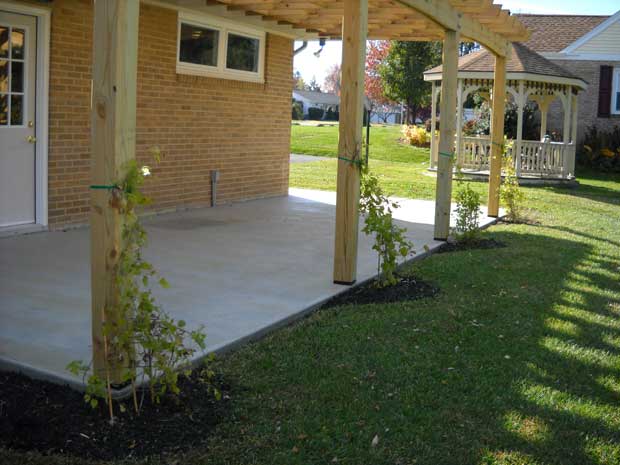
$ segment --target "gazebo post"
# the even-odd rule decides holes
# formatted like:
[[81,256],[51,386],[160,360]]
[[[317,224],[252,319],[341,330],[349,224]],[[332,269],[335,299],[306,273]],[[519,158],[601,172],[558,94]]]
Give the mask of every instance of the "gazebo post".
[[455,158],[457,166],[462,166],[462,138],[463,116],[463,104],[464,106],[463,97],[463,80],[458,78],[457,89],[457,111],[456,134],[456,156]]
[[566,95],[564,100],[565,104],[564,109],[563,141],[564,146],[562,152],[564,155],[562,161],[562,178],[564,178],[568,175],[569,167],[569,149],[568,145],[571,143],[572,115],[572,86],[566,86]]
[[430,168],[434,168],[436,166],[436,162],[435,157],[437,141],[436,136],[436,129],[437,118],[436,85],[435,81],[432,81],[431,86],[431,100],[432,98],[431,107],[431,135],[430,158]]
[[573,144],[577,144],[578,138],[578,96],[573,94],[572,107],[572,137],[571,141]]
[[366,43],[368,20],[368,0],[345,0],[342,30],[342,74],[338,156],[336,216],[333,282],[340,284],[353,284],[356,280],[358,241],[361,156],[364,94],[364,75]]
[[443,72],[441,88],[440,113],[439,155],[437,165],[436,199],[434,235],[435,240],[447,240],[449,235],[450,223],[451,202],[454,149],[454,139],[456,127],[457,87],[458,67],[460,32],[451,30],[446,30],[443,46]]
[[521,150],[523,138],[523,127],[524,109],[526,98],[523,79],[519,81],[517,103],[518,107],[517,136],[516,144],[513,148],[513,155],[517,177],[521,176]]
[[[118,265],[122,249],[122,236],[123,218],[119,209],[120,203],[112,184],[122,178],[126,163],[135,158],[136,118],[136,95],[139,5],[139,0],[107,0],[94,2],[93,59],[93,100],[91,114],[92,133],[91,142],[92,166],[91,213],[90,218],[93,373],[101,378],[107,375],[112,383],[120,382],[124,370],[133,354],[119,353],[113,342],[116,322],[120,325],[119,304],[120,297],[117,283]],[[104,320],[112,325],[112,331],[104,334]]]
[[491,142],[491,152],[489,182],[488,216],[493,217],[499,217],[499,202],[501,178],[501,170],[504,141],[504,123],[505,107],[506,85],[506,57],[495,55],[495,65],[493,86],[492,109]]

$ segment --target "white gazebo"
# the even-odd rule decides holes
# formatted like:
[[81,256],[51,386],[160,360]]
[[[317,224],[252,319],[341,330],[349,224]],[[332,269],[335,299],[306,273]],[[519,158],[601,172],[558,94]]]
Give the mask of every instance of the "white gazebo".
[[[512,141],[511,148],[516,170],[518,176],[522,178],[570,180],[574,178],[576,141],[578,120],[577,93],[587,87],[586,82],[520,43],[514,43],[507,64],[507,78],[506,97],[516,103],[518,115],[516,140]],[[487,50],[481,50],[459,58],[457,89],[457,128],[455,144],[456,163],[462,170],[484,174],[489,172],[492,141],[489,135],[463,136],[464,103],[470,95],[477,92],[485,99],[492,99],[494,58]],[[541,114],[541,126],[539,140],[523,140],[523,113],[528,100],[536,102]],[[550,106],[557,98],[560,102],[563,113],[562,142],[553,142],[547,135],[547,119]],[[437,126],[437,104],[440,88],[437,84],[442,78],[442,65],[424,72],[425,80],[432,82],[432,128]],[[438,135],[432,130],[430,166],[433,170],[438,165]]]

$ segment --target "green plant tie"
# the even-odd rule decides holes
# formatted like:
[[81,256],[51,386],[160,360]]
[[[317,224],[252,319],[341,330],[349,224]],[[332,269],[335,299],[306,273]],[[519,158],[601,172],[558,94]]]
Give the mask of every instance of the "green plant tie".
[[362,161],[358,159],[358,160],[348,158],[339,156],[338,159],[339,160],[345,161],[347,162],[361,166],[362,165]]
[[452,159],[454,157],[454,153],[444,152],[439,152],[439,155]]
[[106,190],[119,189],[119,186],[115,185],[89,185],[90,189],[104,189]]

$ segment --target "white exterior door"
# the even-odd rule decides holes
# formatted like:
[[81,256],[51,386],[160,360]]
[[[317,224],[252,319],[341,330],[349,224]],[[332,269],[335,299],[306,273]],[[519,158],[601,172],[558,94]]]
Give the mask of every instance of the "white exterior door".
[[36,94],[36,25],[37,17],[0,11],[0,228],[35,223],[36,213],[36,155],[35,122]]

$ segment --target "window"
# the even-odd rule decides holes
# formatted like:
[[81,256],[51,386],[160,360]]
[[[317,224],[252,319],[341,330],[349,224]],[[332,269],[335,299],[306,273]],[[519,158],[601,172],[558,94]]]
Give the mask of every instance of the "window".
[[24,123],[24,117],[23,112],[24,108],[25,52],[25,30],[23,29],[6,26],[0,24],[0,126],[22,126]]
[[179,13],[178,52],[177,73],[199,75],[257,82],[263,82],[265,35],[263,31],[256,30],[218,18],[196,16],[185,13]]
[[611,113],[615,115],[620,115],[620,67],[615,67],[613,74],[613,80],[611,102]]

